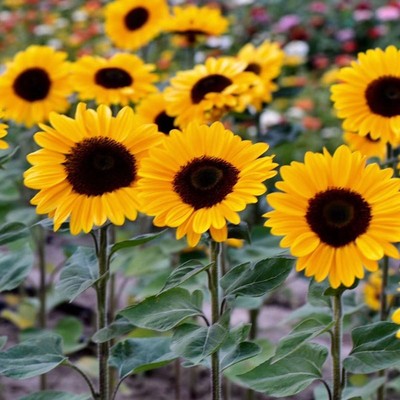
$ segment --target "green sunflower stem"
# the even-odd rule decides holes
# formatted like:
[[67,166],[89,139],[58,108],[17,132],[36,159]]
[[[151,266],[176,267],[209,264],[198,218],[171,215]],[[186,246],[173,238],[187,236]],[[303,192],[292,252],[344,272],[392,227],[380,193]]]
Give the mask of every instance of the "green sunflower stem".
[[[384,321],[388,318],[389,309],[387,296],[386,289],[388,284],[389,268],[389,257],[385,256],[383,259],[382,268],[382,280],[380,296],[380,320]],[[377,400],[384,400],[386,389],[384,383],[378,390],[377,395]],[[381,370],[378,375],[381,377],[386,377],[386,370]]]
[[341,376],[342,372],[341,361],[342,331],[342,293],[336,293],[333,298],[333,312],[334,324],[332,340],[331,349],[332,360],[333,366],[333,393],[332,400],[341,400],[342,384]]
[[[212,325],[218,322],[220,316],[219,287],[220,264],[221,244],[211,240],[211,260],[213,264],[210,269],[209,287],[211,298],[211,311]],[[222,383],[220,367],[219,350],[216,350],[211,356],[211,373],[212,395],[212,400],[222,400]]]
[[[97,300],[97,330],[99,330],[106,327],[108,323],[108,312],[107,289],[109,266],[107,247],[108,247],[108,226],[100,228],[100,234],[97,258],[98,256],[99,279],[96,286]],[[108,341],[98,344],[99,376],[99,400],[109,400],[110,386],[110,377],[108,365],[109,351],[109,342]]]

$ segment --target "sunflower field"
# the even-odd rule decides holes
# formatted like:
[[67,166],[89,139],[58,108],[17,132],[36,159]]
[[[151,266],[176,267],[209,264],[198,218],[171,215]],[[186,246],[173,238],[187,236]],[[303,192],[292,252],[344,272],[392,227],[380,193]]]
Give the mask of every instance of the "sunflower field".
[[271,399],[324,400],[400,400],[400,0],[87,0],[0,0],[0,400],[267,400]]

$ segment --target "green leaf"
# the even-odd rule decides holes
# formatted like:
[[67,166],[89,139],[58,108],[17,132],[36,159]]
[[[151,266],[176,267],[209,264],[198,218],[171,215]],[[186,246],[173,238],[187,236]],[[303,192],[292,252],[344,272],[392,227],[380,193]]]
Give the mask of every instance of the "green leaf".
[[349,355],[343,362],[344,367],[347,371],[355,373],[370,373],[391,367],[400,366],[400,340],[395,337],[399,325],[389,322],[377,322],[371,324],[356,328],[352,332],[353,348]]
[[299,323],[287,336],[283,338],[279,341],[275,355],[271,362],[274,363],[289,355],[298,349],[304,342],[312,339],[328,331],[332,327],[334,323],[332,321],[330,324],[326,325],[314,319],[308,319]]
[[151,233],[147,234],[139,235],[131,239],[119,242],[111,246],[110,251],[110,256],[112,255],[119,250],[138,246],[146,243],[155,239],[159,237],[167,231],[163,229],[163,231],[155,233]]
[[174,269],[168,278],[166,282],[161,291],[164,292],[172,288],[176,287],[180,285],[192,277],[206,270],[211,267],[212,263],[207,265],[203,265],[202,263],[197,260],[190,260]]
[[4,347],[6,343],[8,338],[6,337],[8,336],[0,336],[0,350]]
[[221,371],[225,370],[234,365],[257,355],[261,350],[259,346],[255,343],[247,341],[246,339],[248,336],[250,329],[250,324],[246,324],[235,328],[230,331],[226,339],[222,345],[220,351],[220,355]]
[[241,383],[256,391],[262,392],[270,396],[281,397],[294,395],[300,392],[306,388],[313,382],[322,377],[321,369],[328,355],[328,350],[324,347],[314,343],[306,343],[290,355],[273,364],[271,359],[261,364],[251,371],[237,377]]
[[33,266],[34,259],[31,251],[27,245],[17,252],[2,253],[0,259],[0,292],[13,289],[19,286],[25,279],[27,277]]
[[146,338],[128,339],[113,346],[111,350],[111,356],[109,360],[109,364],[117,368],[120,379],[122,379],[133,373],[138,373],[157,368],[167,364],[177,358],[170,350],[171,339],[166,337],[158,337],[156,338]]
[[331,298],[323,293],[330,287],[329,282],[325,280],[321,282],[316,282],[313,278],[310,282],[308,292],[307,298],[309,303],[313,306],[319,307],[325,307],[323,306],[331,307]]
[[48,391],[42,391],[30,394],[19,399],[22,400],[88,400],[92,397],[91,396],[87,394],[79,394],[79,395],[71,393],[56,391],[46,390]]
[[56,290],[59,290],[61,295],[72,301],[79,295],[92,286],[99,279],[98,270],[98,263],[94,248],[79,247],[75,253],[70,257],[61,272],[59,282],[56,286]]
[[25,238],[31,234],[28,228],[25,224],[18,222],[10,222],[0,226],[0,245],[2,245],[21,239]]
[[226,296],[249,296],[256,297],[261,296],[270,291],[271,291],[284,282],[291,271],[294,259],[286,257],[278,257],[261,260],[251,267],[249,263],[245,263],[235,267],[230,270],[222,278],[220,282],[221,286],[224,290]]
[[193,324],[184,324],[178,327],[175,331],[172,339],[171,350],[177,355],[189,360],[194,365],[196,365],[220,348],[228,333],[227,329],[218,323],[207,327],[200,326]]
[[26,379],[46,373],[50,371],[67,359],[62,353],[62,340],[60,336],[49,334],[45,334],[41,338],[28,340],[14,346],[3,352],[0,352],[0,374],[16,379]]
[[72,316],[68,316],[58,321],[58,322],[53,331],[58,334],[62,337],[63,341],[63,353],[68,354],[73,353],[82,349],[87,346],[87,340],[82,340],[83,330],[83,325],[80,320]]
[[191,299],[191,295],[187,290],[180,288],[174,288],[155,296],[152,296],[135,305],[129,307],[118,313],[123,316],[136,326],[161,331],[166,331],[176,326],[189,317],[191,317],[203,315],[201,309],[194,304]]
[[383,376],[382,378],[378,378],[370,380],[365,385],[358,387],[346,387],[342,394],[342,400],[351,400],[356,398],[365,399],[370,399],[372,394],[378,390],[378,388],[384,384],[386,379]]
[[116,320],[106,327],[96,332],[92,337],[92,341],[96,343],[103,343],[107,341],[128,333],[132,331],[136,327],[129,322],[126,318],[122,317]]

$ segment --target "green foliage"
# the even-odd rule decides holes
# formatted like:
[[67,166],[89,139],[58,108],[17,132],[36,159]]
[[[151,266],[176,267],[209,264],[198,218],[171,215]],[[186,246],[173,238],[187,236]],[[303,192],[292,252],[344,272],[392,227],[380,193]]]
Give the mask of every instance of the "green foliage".
[[30,233],[28,228],[25,224],[18,222],[9,222],[0,226],[0,245],[2,245],[21,239],[28,237]]
[[166,337],[157,337],[153,338],[142,338],[128,339],[118,343],[111,350],[111,356],[109,360],[109,364],[117,368],[120,379],[123,379],[131,374],[138,373],[153,369],[158,368],[169,363],[175,359],[176,355],[169,350],[171,342],[171,339]]
[[289,274],[292,268],[294,259],[286,257],[277,257],[262,260],[253,265],[249,263],[244,263],[233,268],[226,273],[220,280],[220,284],[224,291],[226,297],[231,296],[248,296],[257,297],[262,296],[282,284]]
[[7,336],[0,336],[0,350],[4,347],[7,341]]
[[181,288],[173,288],[158,295],[149,297],[141,302],[137,304],[124,309],[119,313],[123,316],[130,322],[136,326],[144,328],[153,329],[159,331],[168,331],[182,322],[189,317],[201,316],[203,314],[200,308],[192,302],[190,293],[186,290]]
[[206,358],[219,349],[224,341],[228,334],[228,330],[221,324],[217,323],[207,327],[200,326],[193,324],[184,324],[175,329],[171,345],[171,350],[176,354],[190,361],[192,365],[200,364]]
[[62,351],[62,340],[60,336],[52,334],[45,334],[36,339],[31,339],[20,343],[0,353],[0,374],[15,379],[25,379],[37,376],[46,373],[50,371],[65,361],[66,359]]
[[128,333],[132,331],[136,327],[129,322],[125,317],[118,318],[105,328],[98,331],[92,336],[92,341],[96,343],[103,343],[107,341]]
[[210,264],[204,265],[197,260],[190,260],[175,268],[172,272],[165,283],[165,284],[160,292],[164,292],[170,289],[178,286],[200,273],[207,270],[211,267],[212,263]]
[[399,325],[389,322],[377,322],[371,324],[355,328],[352,332],[353,348],[348,356],[343,363],[345,369],[350,372],[357,373],[370,373],[391,367],[400,366],[400,340],[395,337]]
[[75,253],[69,258],[60,275],[60,279],[56,287],[56,289],[60,291],[61,295],[72,301],[83,292],[95,284],[99,278],[98,271],[98,264],[96,255],[93,248],[79,247]]
[[274,356],[271,362],[275,363],[280,360],[288,356],[302,346],[305,341],[308,341],[330,330],[333,326],[333,322],[327,325],[317,320],[313,319],[306,319],[301,322],[286,336],[282,338],[279,342]]
[[87,340],[83,340],[82,336],[83,334],[83,326],[82,322],[78,319],[71,316],[67,316],[60,320],[59,320],[54,329],[54,332],[62,337],[63,341],[62,347],[64,354],[70,354],[80,350],[87,346]]
[[33,255],[28,245],[26,245],[17,252],[10,252],[6,254],[1,254],[0,261],[0,292],[10,290],[15,288],[19,286],[26,278],[30,272],[33,266]]
[[275,362],[271,359],[261,364],[249,372],[237,377],[242,384],[256,391],[262,392],[268,395],[278,397],[291,396],[296,394],[307,388],[310,384],[316,380],[321,379],[322,375],[322,367],[327,358],[328,352],[326,348],[320,345],[313,343],[305,343],[295,351],[286,357]]

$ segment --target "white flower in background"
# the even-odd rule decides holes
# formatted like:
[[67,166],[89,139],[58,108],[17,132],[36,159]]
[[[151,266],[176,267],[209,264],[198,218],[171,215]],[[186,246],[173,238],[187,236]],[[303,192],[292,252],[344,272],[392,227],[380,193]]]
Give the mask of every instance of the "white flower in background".
[[309,52],[309,46],[307,42],[303,41],[292,41],[288,43],[283,47],[283,50],[287,56],[292,57],[298,57],[305,60]]

